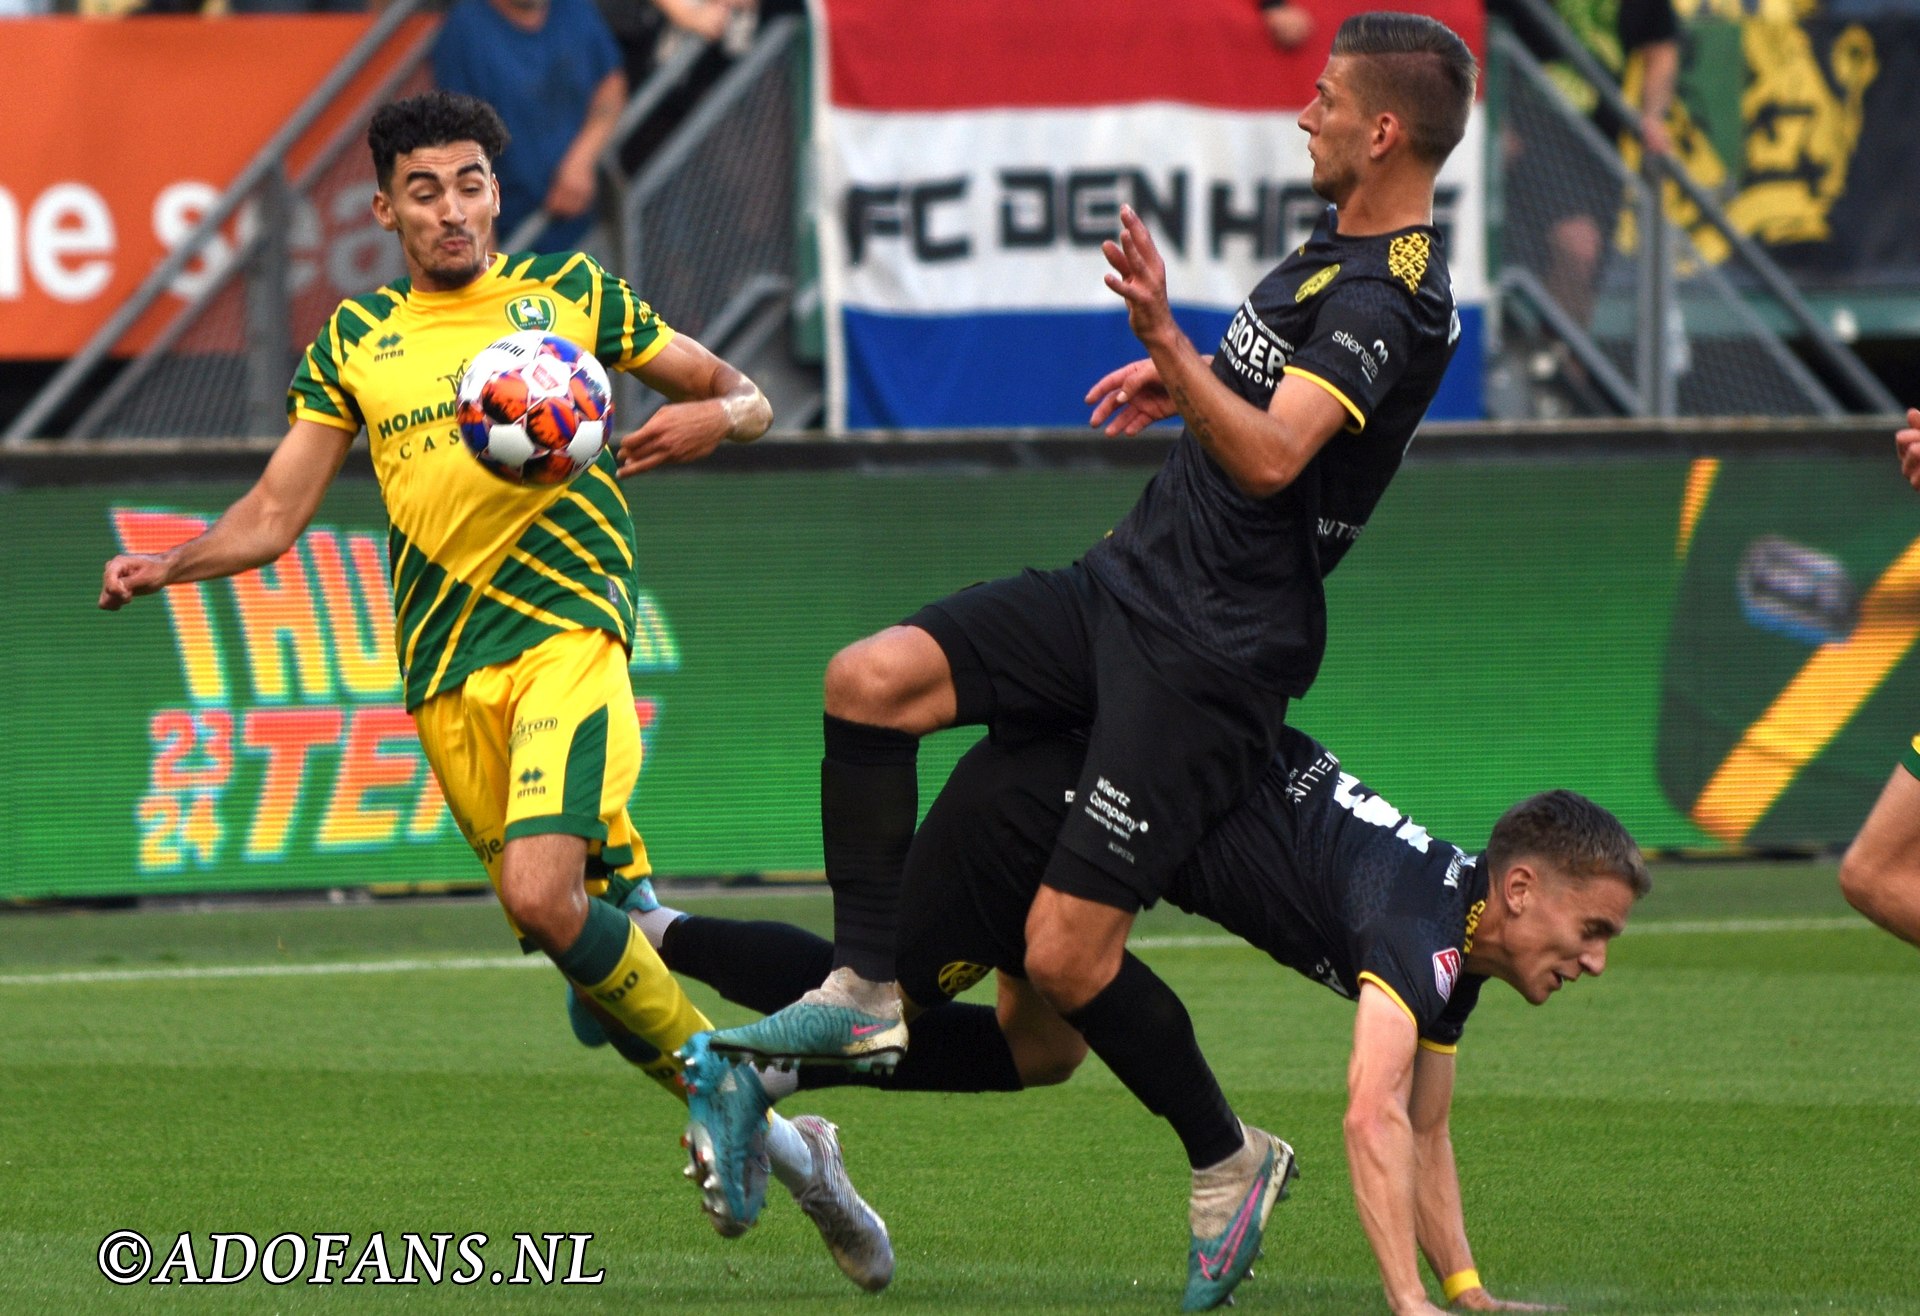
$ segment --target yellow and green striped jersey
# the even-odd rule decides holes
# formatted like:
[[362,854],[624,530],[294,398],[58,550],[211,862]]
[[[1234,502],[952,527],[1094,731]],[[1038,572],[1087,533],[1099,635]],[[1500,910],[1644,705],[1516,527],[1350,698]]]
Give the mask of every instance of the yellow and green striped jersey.
[[399,664],[408,708],[459,685],[473,670],[507,660],[560,631],[589,627],[607,630],[631,645],[636,574],[634,525],[609,451],[568,486],[517,486],[491,474],[461,448],[454,401],[468,362],[489,343],[516,330],[536,329],[562,336],[591,351],[610,369],[637,369],[664,348],[674,334],[630,288],[583,253],[496,255],[484,275],[457,291],[415,290],[406,279],[342,303],[308,349],[289,390],[289,416],[353,431],[365,425],[390,525],[389,551]]

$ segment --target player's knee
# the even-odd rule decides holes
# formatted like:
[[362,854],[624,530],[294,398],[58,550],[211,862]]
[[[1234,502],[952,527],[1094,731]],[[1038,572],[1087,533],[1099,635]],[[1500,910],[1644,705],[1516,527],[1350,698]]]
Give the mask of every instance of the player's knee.
[[1870,860],[1856,845],[1846,852],[1840,865],[1838,879],[1841,892],[1851,906],[1871,919],[1875,916],[1884,882],[1884,869]]
[[1043,935],[1030,940],[1024,964],[1025,974],[1033,986],[1053,1008],[1064,1013],[1076,1011],[1093,998],[1106,983],[1097,976],[1099,967],[1088,954],[1085,947],[1069,938]]
[[928,706],[945,676],[945,669],[931,662],[926,648],[933,643],[930,638],[904,627],[895,627],[851,644],[834,655],[825,673],[825,712],[849,721],[922,733],[942,724]]
[[543,951],[557,952],[565,949],[579,932],[580,911],[576,908],[577,902],[566,898],[567,894],[550,883],[523,877],[517,881],[512,874],[505,874],[498,890],[502,907],[517,928]]
[[1089,1050],[1082,1035],[1039,995],[1029,980],[1004,973],[999,976],[996,1021],[1023,1087],[1049,1086],[1064,1082],[1076,1071]]
[[855,721],[870,722],[873,708],[884,703],[887,694],[884,670],[870,649],[870,639],[857,642],[837,652],[828,663],[824,679],[825,711],[831,715]]
[[1046,1039],[1045,1043],[1027,1048],[1014,1046],[1015,1062],[1023,1087],[1030,1088],[1056,1085],[1066,1082],[1078,1069],[1088,1052],[1087,1044],[1075,1033],[1068,1037]]

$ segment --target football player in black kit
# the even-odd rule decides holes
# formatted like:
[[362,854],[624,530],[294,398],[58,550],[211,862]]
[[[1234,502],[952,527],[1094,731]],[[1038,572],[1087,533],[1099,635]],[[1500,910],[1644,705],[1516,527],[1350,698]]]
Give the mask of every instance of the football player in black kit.
[[[1289,727],[1252,794],[1204,838],[1163,889],[1169,903],[1217,922],[1276,960],[1357,1003],[1345,1130],[1357,1203],[1395,1313],[1434,1311],[1417,1269],[1423,1253],[1449,1304],[1469,1310],[1530,1309],[1492,1297],[1481,1282],[1467,1235],[1448,1122],[1458,1044],[1485,981],[1499,978],[1537,1005],[1569,981],[1604,971],[1609,944],[1651,882],[1634,840],[1608,811],[1571,791],[1549,791],[1513,805],[1496,824],[1482,854],[1439,840],[1367,787],[1316,741]],[[850,1083],[923,1091],[1013,1090],[1065,1081],[1085,1056],[1086,1045],[1025,983],[1027,917],[1060,827],[1073,806],[1087,742],[1075,732],[1010,743],[983,740],[962,759],[921,825],[907,860],[898,974],[902,992],[919,1007],[910,1055],[886,1078],[820,1067],[766,1077],[776,1091]],[[775,1010],[818,981],[833,953],[826,942],[799,929],[662,911],[642,925],[673,972],[705,981],[749,1009]],[[1240,1248],[1189,1260],[1188,1306],[1215,1306],[1242,1276],[1230,1265]],[[998,1010],[950,1001],[993,969],[1000,972]]]
[[894,974],[900,877],[916,816],[918,738],[948,725],[985,724],[1002,740],[1079,727],[1089,736],[1085,764],[1028,920],[1025,970],[1034,987],[1147,1106],[1171,1120],[1194,1170],[1190,1223],[1196,1257],[1257,1238],[1268,1209],[1293,1169],[1290,1147],[1233,1119],[1175,994],[1123,949],[1137,910],[1156,901],[1203,834],[1249,793],[1275,754],[1289,701],[1309,689],[1325,647],[1324,577],[1351,546],[1392,476],[1451,359],[1458,323],[1432,209],[1435,175],[1466,129],[1478,69],[1455,33],[1428,16],[1375,12],[1343,22],[1301,127],[1308,134],[1315,189],[1333,204],[1310,240],[1254,288],[1210,363],[1182,334],[1170,313],[1163,261],[1131,209],[1105,253],[1134,331],[1150,354],[1097,384],[1094,423],[1127,430],[1178,413],[1187,424],[1168,459],[1124,521],[1075,565],[967,588],[838,653],[827,669],[822,841],[835,901],[835,966],[822,987],[761,1022],[698,1037],[688,1046],[691,1142],[703,1176],[734,1177],[756,1152],[724,1132],[751,1068],[726,1085],[727,1060],[888,1068],[906,1051],[907,1033]]

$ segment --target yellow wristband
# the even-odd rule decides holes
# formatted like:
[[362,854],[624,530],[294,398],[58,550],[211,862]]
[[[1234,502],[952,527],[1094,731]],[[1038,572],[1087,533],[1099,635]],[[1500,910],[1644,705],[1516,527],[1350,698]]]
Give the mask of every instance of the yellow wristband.
[[1454,1273],[1444,1278],[1442,1285],[1446,1302],[1450,1304],[1467,1291],[1482,1287],[1482,1281],[1476,1269],[1469,1268]]

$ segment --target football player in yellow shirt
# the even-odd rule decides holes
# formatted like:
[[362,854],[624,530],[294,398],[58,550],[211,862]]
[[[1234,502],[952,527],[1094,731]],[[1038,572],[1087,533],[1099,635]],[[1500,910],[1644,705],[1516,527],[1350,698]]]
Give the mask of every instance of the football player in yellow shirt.
[[[500,193],[491,165],[506,145],[506,131],[493,109],[477,99],[436,91],[380,108],[367,133],[378,184],[371,206],[379,224],[399,237],[408,277],[342,303],[307,350],[289,390],[290,427],[257,483],[201,535],[161,554],[122,554],[107,562],[98,606],[111,611],[172,584],[229,576],[273,562],[295,546],[364,425],[388,515],[397,648],[405,695],[427,758],[465,838],[483,863],[522,945],[547,953],[626,1058],[679,1094],[677,1049],[708,1024],[618,904],[646,899],[647,854],[627,812],[642,752],[628,663],[637,586],[635,525],[618,480],[760,437],[772,422],[769,401],[743,373],[663,323],[627,285],[584,254],[506,255],[491,249]],[[568,485],[517,485],[493,475],[463,450],[452,403],[468,361],[498,336],[531,328],[564,337],[664,394],[669,401]],[[884,1225],[847,1182],[831,1124],[806,1117],[768,1127],[763,1153],[821,1230],[840,1265],[863,1288],[884,1287],[893,1265]],[[721,1233],[741,1233],[757,1216],[768,1167],[756,1137],[757,1177],[708,1190],[705,1203]]]

